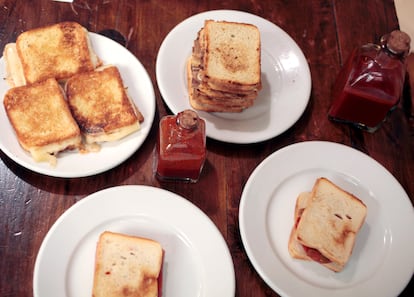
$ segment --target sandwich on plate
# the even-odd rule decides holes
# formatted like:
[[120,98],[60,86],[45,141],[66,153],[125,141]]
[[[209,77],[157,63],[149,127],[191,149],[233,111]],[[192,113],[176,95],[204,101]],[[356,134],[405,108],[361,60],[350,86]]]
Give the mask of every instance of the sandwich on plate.
[[140,129],[140,124],[145,119],[129,96],[125,87],[119,71],[117,67],[112,65],[106,65],[98,68],[92,71],[81,73],[73,76],[66,81],[65,88],[70,108],[74,117],[80,128],[86,144],[114,141],[118,140]]
[[21,33],[17,38],[16,42],[7,44],[4,49],[3,55],[5,59],[6,69],[6,77],[7,81],[11,87],[29,84],[44,80],[50,78],[55,78],[60,82],[65,80],[71,76],[81,72],[93,70],[102,63],[95,53],[90,42],[87,30],[79,24],[74,22],[63,22],[56,24],[34,29]]
[[71,113],[63,91],[59,83],[53,78],[52,78],[29,85],[16,87],[8,90],[5,95],[3,103],[7,115],[21,146],[30,153],[34,160],[39,162],[43,161],[47,161],[52,165],[56,165],[56,155],[60,152],[69,149],[79,148],[81,144],[81,136],[79,128]]
[[358,233],[365,221],[367,213],[367,207],[360,199],[342,189],[326,178],[321,177],[317,179],[311,192],[304,192],[299,195],[296,202],[294,218],[294,225],[292,229],[288,245],[288,249],[291,256],[298,259],[314,261],[336,272],[342,271],[351,256]]
[[194,109],[212,112],[240,112],[253,105],[262,86],[261,81],[261,46],[260,33],[257,27],[251,24],[233,22],[206,20],[203,27],[199,31],[193,47],[192,53],[187,62],[187,80],[190,104]]
[[161,296],[162,269],[163,257],[163,249],[159,242],[150,239],[133,236],[106,231],[100,235],[96,250],[93,288],[92,297],[110,297],[129,296],[152,297]]

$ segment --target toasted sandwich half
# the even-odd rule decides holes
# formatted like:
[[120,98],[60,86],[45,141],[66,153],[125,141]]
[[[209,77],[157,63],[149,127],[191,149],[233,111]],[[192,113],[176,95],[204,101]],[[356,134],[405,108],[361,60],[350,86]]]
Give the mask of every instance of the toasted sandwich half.
[[78,148],[81,143],[81,136],[79,128],[73,117],[67,104],[63,90],[55,79],[51,78],[31,85],[17,87],[9,89],[5,95],[3,103],[8,117],[20,144],[24,149],[30,152],[34,160],[39,162],[44,161],[49,161],[52,165],[56,165],[56,156],[59,152],[64,150]]
[[6,44],[3,54],[5,58],[8,83],[13,87],[32,83],[51,78],[55,78],[59,81],[63,81],[69,77],[78,73],[92,70],[102,63],[95,53],[93,49],[86,29],[76,22],[63,22],[56,24],[34,29],[24,32],[18,36],[15,43]]
[[118,140],[140,129],[140,123],[145,119],[128,94],[118,69],[116,66],[108,65],[92,71],[78,74],[68,79],[65,85],[65,89],[67,96],[70,108],[75,119],[78,124],[87,144],[114,141]]
[[161,296],[162,277],[163,249],[159,242],[150,239],[132,236],[107,231],[102,233],[97,244],[95,260],[95,267],[92,297],[110,297],[129,296],[152,297]]
[[292,229],[289,244],[289,251],[292,257],[300,259],[311,260],[315,261],[336,272],[342,271],[351,256],[357,235],[365,221],[367,213],[367,207],[360,199],[340,188],[329,180],[325,178],[319,178],[315,183],[311,193],[301,193],[297,200],[295,211],[295,223]]

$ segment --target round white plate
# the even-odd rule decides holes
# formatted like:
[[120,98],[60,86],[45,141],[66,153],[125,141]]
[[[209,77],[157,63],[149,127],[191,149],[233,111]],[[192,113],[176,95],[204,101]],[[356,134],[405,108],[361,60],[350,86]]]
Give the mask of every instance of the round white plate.
[[41,246],[35,264],[33,285],[35,297],[90,297],[92,290],[96,245],[99,235],[105,230],[154,239],[160,242],[164,250],[162,296],[167,297],[208,297],[212,296],[233,297],[235,293],[235,278],[233,264],[229,251],[223,237],[212,221],[199,209],[187,200],[173,193],[157,188],[146,186],[131,186],[114,187],[97,192],[81,200],[65,212],[50,229]]
[[189,18],[180,23],[166,36],[159,50],[156,63],[156,76],[161,95],[172,112],[176,114],[185,109],[191,108],[188,97],[186,73],[186,60],[191,55],[193,44],[198,32],[203,26],[206,19],[222,20],[249,23],[256,25],[260,29],[262,51],[261,55],[262,67],[262,80],[263,88],[259,93],[257,100],[253,106],[240,113],[217,113],[197,112],[206,122],[206,133],[208,137],[225,142],[236,143],[251,143],[263,141],[279,135],[288,129],[299,119],[306,107],[309,100],[311,88],[311,77],[308,64],[301,50],[290,36],[277,26],[263,18],[244,12],[228,10],[217,10],[200,13]]
[[[76,151],[59,153],[56,167],[52,167],[46,162],[37,163],[31,158],[30,154],[23,150],[19,144],[13,129],[9,121],[3,105],[0,108],[0,125],[2,128],[2,134],[0,138],[0,149],[9,157],[17,163],[33,171],[50,176],[72,178],[92,175],[106,171],[120,164],[132,155],[142,144],[150,131],[153,122],[155,111],[155,96],[153,86],[150,78],[147,72],[143,66],[132,53],[116,42],[106,37],[93,33],[89,33],[93,48],[105,65],[112,64],[118,67],[125,85],[128,89],[129,94],[144,117],[144,121],[141,125],[141,129],[125,138],[115,142],[102,144],[100,152],[95,153],[81,154]],[[9,87],[3,78],[0,82],[0,98],[3,98]],[[0,71],[1,75],[5,76],[5,62],[3,56],[0,59]]]
[[[313,141],[294,144],[277,151],[264,160],[254,171],[246,184],[242,194],[239,213],[241,237],[249,258],[259,274],[272,289],[282,295],[291,297],[302,296],[336,297],[355,296],[397,296],[408,283],[414,271],[414,258],[412,254],[414,250],[414,213],[412,204],[404,190],[398,182],[385,168],[365,154],[344,145],[328,142]],[[293,216],[296,199],[301,191],[310,191],[316,179],[323,176],[328,178],[344,189],[360,198],[367,206],[368,212],[366,220],[358,235],[352,256],[342,272],[335,273],[314,262],[293,259],[288,252],[288,240],[294,221]]]

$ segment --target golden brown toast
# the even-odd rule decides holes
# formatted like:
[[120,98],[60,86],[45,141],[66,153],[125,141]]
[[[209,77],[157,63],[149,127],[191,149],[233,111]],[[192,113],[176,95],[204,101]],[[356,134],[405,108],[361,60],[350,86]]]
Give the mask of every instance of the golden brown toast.
[[161,296],[160,288],[162,279],[163,249],[159,242],[150,239],[105,231],[100,236],[96,248],[94,278],[92,293],[92,297],[106,297],[131,296],[150,297]]
[[[6,60],[8,69],[12,70],[17,67],[21,67],[26,85],[49,78],[55,78],[59,81],[64,80],[73,75],[81,72],[90,71],[96,68],[101,62],[94,52],[90,43],[87,30],[79,24],[74,22],[63,22],[56,24],[38,28],[27,31],[19,35],[16,41],[15,48],[17,53],[18,61],[13,61],[8,58],[12,56],[14,46],[8,46],[4,53]],[[23,79],[16,78],[17,82]]]
[[141,128],[140,124],[144,119],[142,115],[129,97],[123,83],[121,76],[117,67],[109,65],[90,72],[82,73],[69,78],[66,83],[65,88],[69,103],[72,113],[80,128],[86,143],[92,143],[118,140]]
[[260,33],[257,27],[251,24],[206,20],[204,27],[204,44],[206,53],[203,58],[204,60],[204,74],[208,83],[215,89],[220,90],[241,90],[260,89],[261,85],[261,46]]
[[30,152],[33,158],[37,161],[50,161],[53,165],[56,161],[55,155],[62,150],[79,147],[81,143],[81,136],[79,128],[71,114],[70,110],[67,104],[63,90],[55,79],[50,79],[30,85],[12,88],[6,93],[3,102],[6,112],[11,124],[14,129],[20,144],[24,149]]

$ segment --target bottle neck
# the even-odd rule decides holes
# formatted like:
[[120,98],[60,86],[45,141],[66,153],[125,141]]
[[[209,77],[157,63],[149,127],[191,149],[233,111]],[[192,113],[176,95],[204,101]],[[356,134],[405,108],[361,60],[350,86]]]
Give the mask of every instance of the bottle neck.
[[408,52],[396,52],[394,51],[385,44],[383,45],[381,45],[382,50],[389,56],[392,58],[397,59],[403,61],[404,61],[408,54]]
[[405,33],[401,31],[396,30],[388,34],[382,36],[380,40],[380,45],[383,50],[391,57],[398,59],[403,60],[408,56],[410,49],[410,37]]

